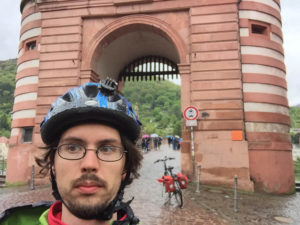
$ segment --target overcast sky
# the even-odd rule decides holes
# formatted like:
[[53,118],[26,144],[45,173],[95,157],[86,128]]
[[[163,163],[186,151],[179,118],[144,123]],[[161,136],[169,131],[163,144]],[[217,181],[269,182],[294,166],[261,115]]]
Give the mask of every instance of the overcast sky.
[[[285,62],[287,69],[288,97],[290,106],[300,104],[300,79],[298,75],[299,74],[300,64],[299,60],[300,48],[300,0],[281,0],[284,41],[285,57]],[[21,17],[19,7],[20,0],[1,0],[0,9],[0,60],[5,60],[17,57],[17,50],[19,42],[20,21]]]

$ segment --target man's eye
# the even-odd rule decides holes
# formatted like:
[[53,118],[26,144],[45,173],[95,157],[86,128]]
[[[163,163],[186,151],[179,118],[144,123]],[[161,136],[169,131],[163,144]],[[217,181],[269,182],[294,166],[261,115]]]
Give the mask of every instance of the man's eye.
[[102,146],[98,149],[102,152],[105,153],[111,153],[115,151],[116,149],[116,147],[112,146]]
[[81,147],[79,145],[69,144],[65,146],[65,150],[69,151],[70,152],[77,152],[81,150]]

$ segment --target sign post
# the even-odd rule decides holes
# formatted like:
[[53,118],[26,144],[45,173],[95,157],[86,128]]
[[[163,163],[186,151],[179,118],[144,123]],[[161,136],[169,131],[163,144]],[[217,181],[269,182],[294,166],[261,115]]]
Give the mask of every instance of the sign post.
[[197,119],[199,115],[197,108],[190,106],[191,107],[187,107],[184,111],[184,116],[186,120],[186,126],[190,126],[191,132],[191,150],[193,173],[194,180],[196,180],[196,176],[195,159],[194,144],[194,140],[193,127],[196,126],[197,126]]

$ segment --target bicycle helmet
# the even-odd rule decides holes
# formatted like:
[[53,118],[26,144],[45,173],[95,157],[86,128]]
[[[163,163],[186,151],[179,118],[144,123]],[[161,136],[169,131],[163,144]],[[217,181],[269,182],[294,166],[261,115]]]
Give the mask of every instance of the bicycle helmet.
[[89,83],[73,88],[58,98],[52,105],[49,111],[41,124],[40,130],[42,139],[44,143],[49,145],[59,138],[64,131],[74,125],[87,122],[98,122],[112,126],[128,137],[132,141],[135,143],[139,136],[141,123],[139,122],[138,118],[131,105],[126,99],[117,92],[117,82],[109,78],[108,78],[98,83]]
[[[111,126],[118,130],[121,134],[127,136],[134,144],[139,137],[141,124],[130,103],[122,96],[117,91],[117,82],[108,78],[98,83],[89,83],[73,88],[58,98],[52,105],[49,111],[41,124],[40,130],[42,139],[46,145],[50,145],[54,144],[65,130],[71,127],[82,123],[93,122],[104,124]],[[130,171],[127,171],[125,179],[121,183],[119,190],[116,196],[104,210],[98,215],[96,219],[107,220],[111,219],[113,214],[119,208],[123,198],[124,189],[130,178]],[[50,166],[50,174],[53,192],[54,197],[58,200],[63,200],[60,195],[58,189],[55,176]],[[130,219],[135,222],[135,216]]]

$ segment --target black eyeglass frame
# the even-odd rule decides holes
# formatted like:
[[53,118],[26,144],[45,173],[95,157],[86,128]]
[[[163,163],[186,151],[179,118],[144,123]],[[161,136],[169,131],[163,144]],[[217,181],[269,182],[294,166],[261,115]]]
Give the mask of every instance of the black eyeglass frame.
[[[62,159],[69,160],[79,160],[84,158],[88,150],[92,150],[95,151],[97,158],[102,161],[107,162],[115,162],[121,160],[126,153],[128,153],[129,152],[123,149],[125,148],[121,147],[115,146],[104,145],[106,146],[101,146],[96,149],[87,149],[84,145],[73,143],[65,143],[67,144],[62,144],[54,148],[54,150],[57,150],[58,154]],[[74,145],[79,146],[84,149],[84,153],[83,154],[80,158],[72,159],[66,158],[62,156],[60,150],[62,146],[66,146],[64,145]],[[100,158],[98,153],[102,147],[111,147],[116,149],[120,149],[120,158],[116,160],[104,160]]]

